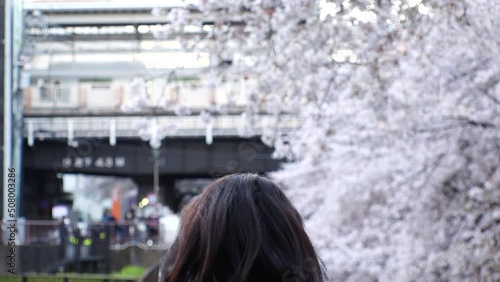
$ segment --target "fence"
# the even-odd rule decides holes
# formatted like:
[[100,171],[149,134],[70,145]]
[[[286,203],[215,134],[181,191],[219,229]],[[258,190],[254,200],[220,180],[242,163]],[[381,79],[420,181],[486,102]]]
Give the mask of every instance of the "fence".
[[[92,137],[101,138],[108,138],[112,133],[117,137],[137,137],[138,130],[144,123],[144,117],[122,116],[114,117],[75,117],[71,118],[63,117],[49,117],[25,118],[25,130],[24,134],[30,140],[37,138],[42,139],[65,138],[72,136],[75,138],[88,138]],[[160,116],[155,117],[160,125],[165,126],[172,126],[168,137],[196,137],[205,136],[206,132],[206,125],[199,116]],[[219,115],[213,117],[213,136],[239,136],[239,129],[246,125],[239,115]],[[255,131],[254,135],[261,135],[265,124],[272,122],[275,119],[269,115],[259,115],[252,125]],[[280,122],[279,128],[285,131],[290,131],[298,126],[298,120],[296,116],[292,115],[285,115]]]
[[[124,266],[117,266],[121,263],[137,265],[139,256],[139,250],[147,250],[156,254],[161,254],[168,246],[164,236],[165,232],[161,227],[158,220],[141,220],[137,221],[115,222],[106,222],[72,225],[66,225],[56,221],[20,221],[17,226],[16,235],[17,272],[22,274],[22,280],[15,280],[20,277],[8,276],[0,276],[0,281],[134,281],[127,278],[123,278],[103,275],[111,273]],[[100,275],[86,274],[79,276],[30,276],[29,273],[96,273]],[[4,223],[2,230],[3,246],[0,246],[0,254],[8,253],[6,225]],[[128,263],[123,255],[128,250],[135,250],[125,257],[131,258]],[[154,265],[158,261],[154,260],[148,262],[148,266]],[[146,258],[155,257],[151,252]],[[0,272],[6,273],[6,269]]]
[[97,276],[91,277],[88,275],[20,275],[16,276],[12,275],[0,275],[0,281],[5,282],[102,282],[130,282],[143,281],[142,279],[128,278],[121,278],[109,276]]
[[[92,245],[93,241],[92,237],[97,235],[99,239],[109,239],[109,245],[123,245],[132,243],[153,246],[165,246],[169,243],[166,240],[166,232],[159,224],[158,220],[140,220],[136,221],[108,222],[88,223],[88,224],[81,223],[76,225],[64,225],[57,221],[19,221],[17,225],[16,245],[29,245],[33,244],[54,245],[59,245],[64,241],[75,244],[79,239],[84,246],[88,246]],[[1,231],[4,245],[6,245],[6,224],[3,224]],[[109,238],[103,237],[108,235]]]

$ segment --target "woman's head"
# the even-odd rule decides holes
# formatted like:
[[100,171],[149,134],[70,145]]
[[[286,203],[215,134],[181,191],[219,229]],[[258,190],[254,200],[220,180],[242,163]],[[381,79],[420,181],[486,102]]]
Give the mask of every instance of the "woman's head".
[[223,282],[228,281],[240,282],[245,281],[322,281],[322,269],[313,247],[303,228],[301,217],[278,186],[268,179],[254,174],[234,174],[219,179],[211,184],[198,196],[191,201],[181,212],[181,227],[177,238],[169,253],[166,263],[170,266],[164,281],[169,282],[192,281],[200,282],[211,281]]

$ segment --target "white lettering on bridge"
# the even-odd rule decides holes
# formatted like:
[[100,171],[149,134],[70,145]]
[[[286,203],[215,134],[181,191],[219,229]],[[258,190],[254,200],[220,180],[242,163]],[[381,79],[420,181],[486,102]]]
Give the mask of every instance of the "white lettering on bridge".
[[65,168],[87,168],[91,167],[102,168],[121,168],[125,166],[125,157],[121,156],[116,157],[108,156],[103,157],[99,157],[95,159],[91,157],[67,157],[62,160],[62,166]]

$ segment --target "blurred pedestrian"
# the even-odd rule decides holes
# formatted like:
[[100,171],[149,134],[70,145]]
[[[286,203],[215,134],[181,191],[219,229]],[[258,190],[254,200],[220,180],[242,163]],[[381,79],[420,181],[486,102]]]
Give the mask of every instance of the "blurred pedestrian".
[[135,220],[135,211],[131,208],[125,215],[125,221],[126,227],[125,236],[127,236],[128,240],[136,240],[136,234],[137,232]]
[[103,214],[102,221],[105,222],[116,222],[116,220],[114,216],[112,215],[110,210],[108,209],[107,208]]
[[110,213],[112,212],[108,209],[107,208],[104,212],[102,219],[103,223],[107,230],[106,231],[109,235],[110,233],[110,238],[112,243],[116,243],[121,241],[121,234],[120,230],[121,230],[117,223],[115,217]]
[[59,246],[60,257],[63,258],[66,256],[66,251],[69,241],[69,231],[68,227],[66,223],[66,218],[67,217],[63,216],[59,219],[59,225],[58,225],[60,240],[60,248]]

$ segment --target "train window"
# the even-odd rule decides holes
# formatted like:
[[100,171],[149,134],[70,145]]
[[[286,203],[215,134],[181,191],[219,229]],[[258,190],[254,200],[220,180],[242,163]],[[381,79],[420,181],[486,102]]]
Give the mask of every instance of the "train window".
[[66,103],[70,102],[70,89],[66,87],[57,87],[56,89],[57,97],[57,101],[60,102]]
[[44,85],[39,88],[40,92],[40,101],[43,102],[52,102],[53,98],[52,88],[47,86],[48,85]]
[[110,83],[108,82],[95,82],[93,83],[92,84],[92,89],[95,90],[108,90],[112,87],[110,87]]

